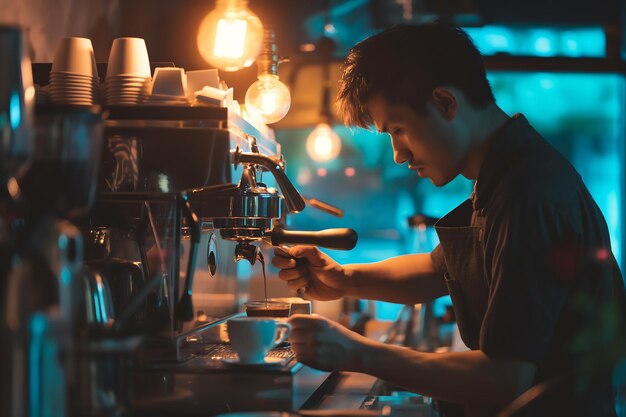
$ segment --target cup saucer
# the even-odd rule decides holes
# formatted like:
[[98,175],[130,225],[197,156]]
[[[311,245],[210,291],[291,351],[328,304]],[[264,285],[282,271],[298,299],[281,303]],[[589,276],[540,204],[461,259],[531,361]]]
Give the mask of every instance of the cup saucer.
[[248,362],[241,362],[237,356],[236,358],[223,358],[222,361],[226,365],[234,367],[252,367],[256,368],[277,367],[281,367],[283,364],[284,358],[276,357],[266,357],[263,362],[256,362],[252,363]]

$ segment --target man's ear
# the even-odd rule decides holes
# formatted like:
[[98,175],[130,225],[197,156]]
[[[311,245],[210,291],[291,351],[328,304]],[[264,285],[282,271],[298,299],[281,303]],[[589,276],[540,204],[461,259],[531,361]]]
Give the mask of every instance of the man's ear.
[[458,106],[458,100],[455,94],[450,89],[443,87],[436,87],[432,92],[431,97],[435,106],[446,120],[453,120],[457,114]]

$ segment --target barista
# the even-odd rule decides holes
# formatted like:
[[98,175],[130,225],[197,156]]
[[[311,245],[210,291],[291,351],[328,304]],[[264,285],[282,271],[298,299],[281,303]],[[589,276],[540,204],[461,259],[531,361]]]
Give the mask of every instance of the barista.
[[[396,163],[403,164],[437,186],[444,186],[460,174],[477,182],[471,197],[435,224],[440,243],[431,254],[410,254],[370,264],[341,265],[311,245],[291,248],[288,256],[277,250],[272,264],[281,269],[279,276],[291,289],[305,288],[309,298],[328,301],[346,296],[408,304],[427,302],[447,294],[451,296],[461,335],[469,351],[438,354],[419,352],[370,340],[320,316],[293,316],[290,321],[293,327],[291,343],[299,361],[318,369],[365,372],[412,391],[458,405],[442,408],[444,415],[492,416],[531,386],[574,369],[581,361],[594,359],[599,350],[614,343],[624,333],[625,295],[623,280],[611,250],[606,222],[575,169],[535,131],[521,113],[510,117],[496,105],[480,55],[468,36],[460,28],[442,22],[416,26],[399,26],[370,37],[353,48],[346,59],[338,99],[346,124],[374,128],[389,135]],[[610,379],[596,380],[581,399],[554,397],[531,415],[615,416]]]

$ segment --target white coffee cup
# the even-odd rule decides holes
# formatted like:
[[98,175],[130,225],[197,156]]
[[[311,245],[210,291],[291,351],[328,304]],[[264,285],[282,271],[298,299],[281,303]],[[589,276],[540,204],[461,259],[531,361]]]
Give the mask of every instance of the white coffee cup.
[[270,350],[283,342],[288,338],[291,331],[291,326],[289,323],[279,322],[271,318],[249,317],[238,317],[228,320],[227,325],[228,335],[233,348],[240,358],[241,363],[263,363],[266,354]]
[[107,71],[107,78],[118,76],[135,76],[147,78],[151,77],[150,64],[147,49],[144,39],[128,37],[114,39],[109,56]]
[[92,44],[90,39],[77,37],[69,37],[61,40],[58,45],[55,54],[51,70],[54,73],[64,73],[79,76],[98,77],[93,48]]

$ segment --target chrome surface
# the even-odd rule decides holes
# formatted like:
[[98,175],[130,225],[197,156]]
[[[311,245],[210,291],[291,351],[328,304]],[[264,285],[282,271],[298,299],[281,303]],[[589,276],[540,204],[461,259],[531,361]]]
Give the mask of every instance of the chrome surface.
[[237,234],[232,231],[232,229],[241,229],[245,232],[246,229],[255,230],[257,229],[263,232],[267,229],[271,227],[271,218],[257,218],[235,217],[230,218],[218,218],[214,219],[213,224],[216,229],[221,229],[222,235],[225,239],[226,237],[236,239]]
[[242,152],[238,146],[235,150],[231,151],[232,159],[233,164],[252,164],[262,166],[271,172],[275,178],[286,201],[289,211],[293,213],[297,213],[301,211],[306,207],[306,203],[295,187],[288,178],[285,172],[284,162],[280,159],[275,158],[258,153],[250,152],[251,153]]
[[259,247],[255,246],[248,242],[245,241],[238,243],[235,249],[234,259],[236,263],[242,260],[247,260],[251,265],[255,264],[257,260],[263,261],[263,256],[261,251]]
[[249,190],[237,197],[231,199],[228,218],[250,218],[273,219],[280,217],[280,197],[275,190],[262,191],[258,190]]
[[112,327],[114,320],[114,313],[113,302],[110,288],[104,276],[99,271],[89,271],[84,274],[85,316],[87,323],[94,324],[105,327]]
[[265,235],[265,229],[241,228],[231,228],[227,229],[220,229],[220,235],[223,239],[232,241],[241,242],[249,242],[258,241],[262,239]]

